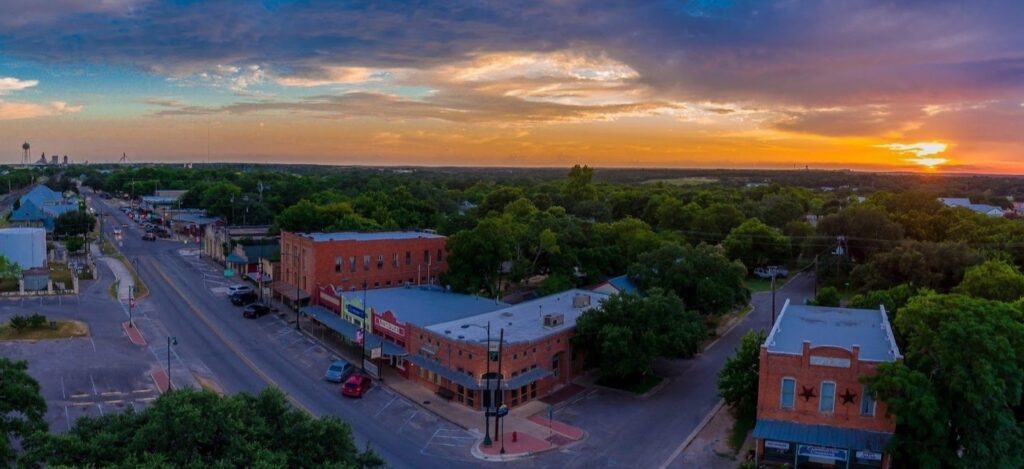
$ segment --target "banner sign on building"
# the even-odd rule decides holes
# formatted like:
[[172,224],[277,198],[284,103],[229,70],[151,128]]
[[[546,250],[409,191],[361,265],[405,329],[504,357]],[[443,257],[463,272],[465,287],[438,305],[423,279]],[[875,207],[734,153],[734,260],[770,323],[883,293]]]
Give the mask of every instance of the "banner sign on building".
[[357,298],[346,298],[345,305],[345,311],[350,314],[362,319],[365,319],[365,311],[361,301]]
[[829,459],[837,461],[846,461],[848,458],[848,450],[843,449],[803,445],[799,445],[797,455],[812,458]]
[[881,461],[882,457],[881,453],[874,452],[866,450],[860,450],[856,452],[856,456],[858,460]]
[[400,323],[391,311],[386,311],[382,314],[377,314],[373,316],[373,322],[374,330],[399,339],[404,341],[406,333],[404,324]]
[[790,443],[770,440],[765,440],[764,445],[767,448],[771,448],[780,450],[784,451],[788,451],[790,448]]

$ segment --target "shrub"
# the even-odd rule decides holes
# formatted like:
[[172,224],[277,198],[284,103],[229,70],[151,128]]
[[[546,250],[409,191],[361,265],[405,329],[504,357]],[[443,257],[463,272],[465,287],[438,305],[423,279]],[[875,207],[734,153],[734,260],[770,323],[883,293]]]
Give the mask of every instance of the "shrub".
[[46,316],[38,313],[34,313],[27,319],[28,327],[33,329],[45,327],[47,324],[47,320]]
[[20,315],[13,315],[10,320],[10,326],[17,331],[21,331],[25,329],[29,326],[29,319],[24,316]]

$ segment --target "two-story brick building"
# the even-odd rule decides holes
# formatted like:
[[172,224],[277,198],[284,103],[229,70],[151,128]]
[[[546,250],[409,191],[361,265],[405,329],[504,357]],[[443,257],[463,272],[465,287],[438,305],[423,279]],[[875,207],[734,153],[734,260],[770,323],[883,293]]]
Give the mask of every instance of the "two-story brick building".
[[791,467],[888,468],[891,462],[883,450],[895,431],[895,420],[887,414],[885,404],[874,400],[859,378],[874,374],[878,364],[902,360],[884,309],[872,310],[791,305],[787,300],[760,352],[759,387],[756,424],[753,435],[757,442],[757,458],[763,464]]
[[302,301],[315,291],[317,285],[332,285],[343,291],[361,290],[436,283],[439,274],[447,269],[445,246],[446,237],[431,232],[400,231],[396,232],[355,232],[309,233],[282,232],[280,241],[281,275],[274,289],[291,301]]
[[544,396],[564,384],[583,371],[583,359],[570,342],[578,318],[587,311],[598,306],[608,295],[579,289],[574,289],[484,313],[426,326],[409,325],[406,334],[407,361],[411,366],[407,376],[432,390],[451,395],[454,400],[474,409],[480,409],[483,401],[482,390],[499,388],[499,377],[503,404],[514,407]]

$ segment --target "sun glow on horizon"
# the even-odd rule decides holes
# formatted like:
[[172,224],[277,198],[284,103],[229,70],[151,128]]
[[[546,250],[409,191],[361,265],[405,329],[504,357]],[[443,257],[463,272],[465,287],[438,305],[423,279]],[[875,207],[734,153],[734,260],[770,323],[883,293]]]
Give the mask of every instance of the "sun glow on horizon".
[[895,143],[876,145],[879,148],[884,148],[899,154],[908,156],[903,161],[922,166],[928,170],[934,170],[938,167],[947,163],[949,159],[935,156],[945,152],[949,148],[946,143],[931,141],[933,142],[899,143]]

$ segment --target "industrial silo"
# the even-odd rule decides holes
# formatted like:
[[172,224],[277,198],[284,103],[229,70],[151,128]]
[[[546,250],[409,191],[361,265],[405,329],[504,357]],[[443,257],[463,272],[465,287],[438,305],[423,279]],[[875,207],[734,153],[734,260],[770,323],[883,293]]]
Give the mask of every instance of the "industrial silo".
[[0,228],[0,254],[12,262],[16,262],[23,270],[45,266],[47,258],[46,254],[46,231],[42,228],[28,227]]

